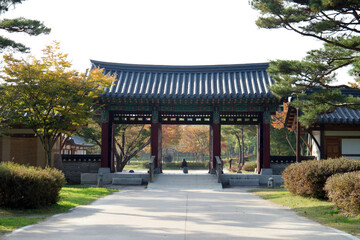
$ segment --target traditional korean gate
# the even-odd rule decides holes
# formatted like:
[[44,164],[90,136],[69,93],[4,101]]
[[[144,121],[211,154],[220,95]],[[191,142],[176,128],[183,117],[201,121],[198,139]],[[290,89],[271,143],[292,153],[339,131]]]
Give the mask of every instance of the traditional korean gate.
[[164,66],[123,64],[92,61],[93,67],[105,68],[104,74],[117,74],[117,80],[111,88],[106,90],[104,94],[99,98],[99,102],[104,106],[102,110],[102,167],[110,167],[113,172],[113,124],[151,124],[151,155],[155,157],[155,168],[162,169],[161,162],[162,155],[161,142],[161,130],[163,124],[195,124],[210,125],[210,150],[209,169],[213,168],[216,164],[216,156],[221,156],[221,125],[227,124],[258,125],[257,139],[258,145],[258,171],[270,168],[270,117],[281,102],[272,95],[268,88],[272,81],[266,71],[268,64],[221,65],[209,66]]

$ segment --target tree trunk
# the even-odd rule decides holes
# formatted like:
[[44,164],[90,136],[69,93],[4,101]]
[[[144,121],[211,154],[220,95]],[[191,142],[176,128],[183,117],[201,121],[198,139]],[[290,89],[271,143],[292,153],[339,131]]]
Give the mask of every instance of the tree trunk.
[[55,167],[52,164],[52,150],[54,146],[56,141],[59,137],[60,135],[55,136],[54,134],[53,141],[51,137],[44,137],[43,146],[44,150],[46,154],[47,160],[47,166],[45,167]]
[[242,149],[242,165],[243,167],[245,163],[245,159],[244,154],[245,156],[244,151],[244,141],[243,128],[241,128],[241,134],[242,146],[241,151]]
[[173,149],[173,154],[172,161],[175,162],[176,160],[175,155],[176,157],[176,151],[177,150]]
[[122,172],[122,169],[120,169],[120,166],[122,162],[123,156],[123,154],[118,152],[116,148],[114,151],[114,152],[116,164],[116,172]]
[[123,158],[123,161],[121,161],[119,166],[118,167],[119,172],[122,172],[124,168],[130,159],[128,159],[125,155]]
[[242,154],[241,153],[241,143],[240,138],[237,134],[236,136],[238,143],[238,149],[239,153],[238,154],[239,160],[238,165],[240,165],[242,163],[241,158]]
[[47,160],[47,166],[45,167],[52,167],[51,164],[51,153],[52,153],[51,149],[49,150],[50,149],[46,149],[45,152],[46,152]]
[[289,139],[288,134],[285,128],[284,130],[285,136],[288,143],[291,149],[296,156],[296,151],[293,147]]
[[116,172],[122,172],[125,165],[123,165],[124,160],[125,156],[125,148],[124,150],[125,144],[125,134],[126,130],[125,128],[121,136],[121,141],[119,145],[119,143],[115,143],[114,151],[116,166]]

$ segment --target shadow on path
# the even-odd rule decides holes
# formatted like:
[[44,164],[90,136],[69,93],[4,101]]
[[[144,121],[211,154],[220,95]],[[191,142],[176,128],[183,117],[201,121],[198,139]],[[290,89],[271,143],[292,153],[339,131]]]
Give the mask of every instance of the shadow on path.
[[349,238],[329,228],[295,215],[291,210],[277,206],[248,192],[244,188],[226,189],[220,191],[208,190],[149,190],[138,188],[132,190],[125,190],[103,198],[90,205],[80,207],[71,212],[56,217],[52,217],[41,223],[32,226],[22,231],[8,235],[6,239],[17,240],[50,240],[54,239],[58,240],[126,239],[190,239],[246,239],[251,240],[260,239],[273,240],[284,239],[288,240],[297,239],[341,240]]

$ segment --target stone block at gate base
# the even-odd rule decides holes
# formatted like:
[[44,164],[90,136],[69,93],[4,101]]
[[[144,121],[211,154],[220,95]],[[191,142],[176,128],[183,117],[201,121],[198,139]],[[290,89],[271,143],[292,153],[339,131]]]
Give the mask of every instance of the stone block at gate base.
[[[81,173],[81,184],[97,184],[98,178],[98,174],[96,173]],[[112,179],[114,175],[113,173],[109,173],[107,174],[103,174],[103,179],[102,183],[105,184],[111,184],[112,180]]]
[[264,175],[273,175],[273,170],[270,168],[262,168],[261,171],[261,173],[259,174]]
[[99,174],[109,174],[110,172],[110,168],[99,168],[98,171]]
[[141,185],[142,183],[142,178],[113,178],[112,180],[112,184],[115,185]]
[[230,186],[259,186],[259,179],[229,179],[229,182]]
[[[266,186],[268,185],[268,181],[270,177],[273,178],[275,186],[279,186],[284,184],[283,180],[281,175],[270,175],[250,174],[238,174],[228,173],[222,175],[222,184],[225,186],[252,186],[249,184],[254,184],[258,183],[261,186]],[[254,186],[259,186],[257,185],[251,185]]]
[[[102,174],[103,178],[102,184],[106,185],[109,184],[116,184],[131,185],[135,185],[133,184],[139,185],[148,183],[149,179],[149,174],[145,173],[135,174],[137,173],[108,173],[106,174]],[[89,184],[94,185],[98,183],[98,174],[96,173],[82,173],[81,176],[81,184]],[[113,183],[113,179],[120,179],[118,178],[125,179],[130,179],[128,180],[115,180],[115,183]],[[135,180],[129,180],[131,179],[137,179]]]

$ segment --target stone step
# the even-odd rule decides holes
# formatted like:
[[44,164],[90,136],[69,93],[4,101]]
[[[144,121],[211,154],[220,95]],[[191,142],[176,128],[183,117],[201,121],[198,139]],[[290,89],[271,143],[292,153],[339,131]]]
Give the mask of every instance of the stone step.
[[271,175],[251,174],[225,174],[223,175],[222,176],[222,183],[227,186],[267,186],[269,178],[273,178],[275,186],[279,186],[283,184],[284,184],[283,180],[281,175]]
[[142,178],[128,178],[124,177],[126,178],[113,178],[112,180],[112,184],[115,185],[141,185],[142,183]]
[[231,178],[234,179],[259,179],[259,174],[223,174],[226,175],[231,175]]
[[258,186],[260,185],[259,180],[260,179],[229,179],[229,182],[230,186]]
[[222,189],[221,183],[218,183],[216,176],[208,174],[191,175],[183,174],[160,174],[155,176],[154,182],[148,184],[148,189],[179,189],[183,190],[200,189],[211,189],[218,190]]

